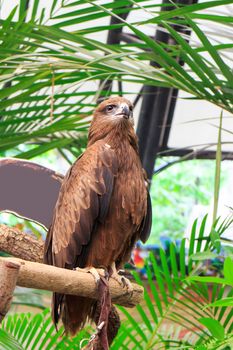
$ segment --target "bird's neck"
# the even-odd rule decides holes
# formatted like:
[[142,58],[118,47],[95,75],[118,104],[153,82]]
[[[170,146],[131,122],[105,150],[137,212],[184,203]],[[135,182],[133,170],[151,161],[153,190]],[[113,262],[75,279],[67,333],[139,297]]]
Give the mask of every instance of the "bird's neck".
[[89,146],[93,144],[99,140],[103,140],[111,146],[112,148],[117,150],[122,147],[126,150],[128,146],[132,146],[134,150],[138,153],[138,140],[132,124],[127,121],[123,120],[115,124],[102,125],[102,127],[97,123],[92,123],[91,128],[90,126],[88,145]]

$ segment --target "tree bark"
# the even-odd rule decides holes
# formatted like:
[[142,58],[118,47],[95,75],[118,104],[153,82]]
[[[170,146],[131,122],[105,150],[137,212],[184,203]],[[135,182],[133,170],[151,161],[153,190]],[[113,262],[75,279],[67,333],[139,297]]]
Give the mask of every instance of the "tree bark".
[[17,262],[14,262],[6,260],[0,260],[0,324],[3,319],[10,308],[12,299],[18,276],[20,269],[21,264]]
[[[97,292],[94,280],[90,273],[75,271],[59,268],[52,266],[41,264],[43,260],[43,242],[38,240],[31,236],[15,228],[12,228],[5,225],[0,225],[0,250],[22,259],[8,258],[1,258],[0,261],[9,261],[18,263],[21,267],[18,275],[17,285],[30,288],[44,289],[61,293],[75,295],[85,296],[97,299]],[[134,290],[132,294],[127,293],[115,280],[110,279],[109,285],[112,302],[123,306],[132,307],[139,303],[143,296],[143,288],[133,283]]]
[[[65,294],[78,295],[98,299],[98,293],[95,282],[92,275],[80,269],[77,271],[69,270],[43,264],[43,242],[38,240],[27,234],[17,229],[9,227],[5,225],[0,225],[0,250],[14,256],[7,258],[0,257],[0,324],[10,307],[12,297],[16,284],[24,287],[42,289]],[[132,307],[138,304],[143,298],[143,288],[132,282],[133,292],[129,293],[118,284],[114,279],[110,278],[109,283],[110,294],[112,302],[127,307]],[[116,335],[120,325],[119,315],[112,305],[108,321],[108,340],[110,345]],[[98,335],[94,340],[89,343],[86,349],[103,349]],[[98,324],[100,310],[97,310],[95,323]]]
[[0,250],[16,257],[30,261],[43,262],[43,248],[44,244],[43,241],[38,240],[31,236],[15,228],[9,227],[5,225],[1,224],[0,227]]
[[[95,299],[98,299],[98,293],[93,276],[89,273],[78,270],[79,271],[64,269],[53,266],[27,261],[11,257],[7,258],[0,257],[0,262],[10,262],[19,264],[20,268],[17,283],[18,286],[47,290],[64,294],[83,296]],[[136,305],[141,301],[143,294],[143,288],[135,283],[132,283],[133,289],[133,293],[128,293],[127,290],[122,288],[115,280],[110,278],[109,285],[112,302],[127,307],[132,307]]]

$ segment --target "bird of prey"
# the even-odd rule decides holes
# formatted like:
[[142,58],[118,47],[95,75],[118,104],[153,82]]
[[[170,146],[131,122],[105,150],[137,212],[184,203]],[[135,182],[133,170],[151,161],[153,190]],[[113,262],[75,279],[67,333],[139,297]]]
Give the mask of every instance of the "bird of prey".
[[[112,97],[100,103],[94,112],[89,132],[87,149],[75,162],[69,170],[63,181],[54,211],[52,223],[46,239],[44,256],[45,263],[68,269],[83,268],[103,268],[109,271],[113,276],[117,276],[117,272],[131,257],[131,253],[137,240],[146,241],[150,233],[151,221],[151,208],[150,199],[147,187],[146,177],[139,158],[137,137],[133,125],[133,107],[130,101],[122,97]],[[57,323],[61,315],[66,331],[73,334],[83,326],[87,319],[93,319],[96,305],[96,301],[84,297],[65,295],[54,293],[52,311],[54,322]]]

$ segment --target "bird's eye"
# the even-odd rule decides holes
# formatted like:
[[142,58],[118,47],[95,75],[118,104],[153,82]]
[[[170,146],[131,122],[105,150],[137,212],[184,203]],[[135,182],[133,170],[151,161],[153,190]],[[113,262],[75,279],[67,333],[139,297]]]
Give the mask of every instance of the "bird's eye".
[[116,106],[112,105],[108,105],[106,108],[107,113],[108,112],[111,112],[114,108]]
[[129,108],[130,112],[131,111],[133,110],[133,106],[130,105]]

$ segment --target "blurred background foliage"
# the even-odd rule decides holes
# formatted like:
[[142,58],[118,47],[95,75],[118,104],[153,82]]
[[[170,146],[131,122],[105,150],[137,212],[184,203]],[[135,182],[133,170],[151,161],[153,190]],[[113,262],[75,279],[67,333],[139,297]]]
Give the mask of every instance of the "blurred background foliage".
[[[158,174],[154,175],[151,188],[151,194],[153,209],[153,218],[152,235],[149,241],[151,243],[158,243],[159,237],[162,236],[172,237],[175,239],[181,239],[184,235],[194,206],[201,206],[207,208],[202,213],[208,210],[210,203],[210,199],[213,195],[214,181],[214,161],[210,160],[194,160],[190,161],[182,162],[177,163]],[[164,163],[161,159],[156,166]],[[222,177],[222,184],[224,183],[224,179]]]
[[[171,3],[162,6],[170,7],[170,11],[162,12],[160,2],[137,0],[102,1],[56,0],[52,1],[34,0],[19,0],[14,3],[8,12],[1,12],[0,27],[0,157],[10,156],[30,159],[64,173],[76,157],[85,149],[88,129],[93,109],[99,97],[118,94],[121,85],[123,94],[133,100],[144,84],[156,86],[173,87],[189,94],[188,98],[208,101],[229,113],[233,112],[232,33],[233,16],[228,11],[223,11],[222,6],[232,5],[232,0],[201,1],[189,6]],[[219,349],[229,350],[233,345],[232,332],[232,279],[232,260],[226,259],[232,257],[232,246],[219,238],[230,228],[231,218],[206,228],[206,211],[212,211],[214,189],[216,182],[214,161],[196,161],[180,162],[154,175],[151,188],[151,192],[154,211],[151,244],[158,243],[160,235],[182,239],[179,244],[169,243],[167,250],[158,248],[156,256],[146,257],[145,272],[147,282],[144,303],[138,306],[134,315],[122,308],[125,320],[111,349],[194,349],[198,350]],[[61,339],[62,328],[56,333],[47,310],[37,315],[29,314],[17,314],[7,317],[1,330],[0,345],[4,349],[37,349],[41,348],[72,349],[72,340]],[[36,309],[48,306],[48,294],[18,290],[13,311],[20,311],[19,306],[28,307],[34,305]],[[120,27],[138,37],[134,43],[114,44],[105,44],[106,32]],[[222,266],[214,271],[222,280],[208,280],[215,285],[210,294],[206,280],[190,281],[188,277],[198,274],[206,274],[209,270],[209,262],[218,256]],[[1,213],[0,221],[17,225],[39,237],[46,235],[39,228]],[[167,44],[155,42],[150,35],[155,32],[156,26],[172,35],[173,41]],[[231,165],[222,163],[221,185],[231,184]],[[132,7],[133,16],[119,24],[109,24],[110,15],[116,18],[128,11],[128,7]],[[201,213],[204,218],[201,222],[194,221],[194,206],[202,206]],[[100,89],[108,79],[113,80],[113,91]],[[83,337],[88,337],[93,330],[88,329],[77,336],[75,347]],[[224,296],[231,298],[217,306],[206,306],[215,302],[221,303]],[[195,35],[188,44],[187,34],[191,30]],[[175,26],[181,26],[183,30],[180,34],[174,30]],[[157,161],[156,168],[163,164],[164,158]],[[137,282],[146,283],[135,274]],[[183,67],[179,65],[178,58],[185,63]],[[233,131],[225,130],[231,137]],[[190,239],[183,239],[186,232]],[[223,244],[219,250],[219,240]],[[178,309],[171,308],[178,304]]]
[[[121,85],[125,96],[133,96],[140,91],[142,85],[174,87],[186,92],[193,98],[208,101],[229,112],[233,111],[232,92],[232,71],[230,67],[232,60],[231,52],[233,44],[231,31],[232,19],[227,12],[222,15],[221,6],[231,4],[231,0],[207,1],[185,6],[180,2],[162,4],[144,0],[92,1],[55,1],[31,0],[19,0],[4,12],[4,1],[2,5],[2,13],[0,38],[1,42],[0,62],[1,84],[0,98],[1,134],[0,153],[14,148],[14,155],[28,159],[55,148],[69,161],[71,155],[77,157],[85,143],[82,139],[87,130],[91,113],[99,96],[106,96],[119,93],[117,86]],[[123,26],[125,33],[129,32],[138,38],[133,43],[115,44],[105,44],[107,30],[114,30]],[[150,35],[157,28],[171,34],[173,39],[167,44],[154,41]],[[115,82],[113,91],[100,89],[109,78]],[[132,14],[127,21],[118,17],[130,9]],[[187,34],[191,29],[196,36],[187,43]],[[119,24],[109,24],[110,16],[121,20]],[[182,29],[181,34],[174,30],[179,25]],[[178,61],[178,57],[186,64],[182,67]],[[28,143],[30,148],[21,148]],[[150,60],[157,64],[149,65]],[[167,8],[164,13],[161,8]]]
[[[233,109],[232,90],[232,18],[227,11],[227,5],[231,5],[231,0],[211,1],[201,1],[192,5],[185,6],[182,2],[162,4],[144,0],[92,1],[70,1],[18,0],[13,4],[1,2],[0,38],[1,42],[0,59],[0,119],[0,155],[19,157],[36,161],[63,173],[79,154],[85,149],[89,124],[92,112],[98,98],[112,94],[119,94],[119,85],[124,95],[133,100],[143,85],[173,87],[190,94],[190,98],[208,101],[230,113]],[[204,160],[178,164],[154,176],[151,188],[154,208],[153,231],[150,243],[158,242],[158,236],[174,233],[175,239],[183,236],[193,204],[207,205],[208,197],[211,198],[211,187],[214,177],[214,165]],[[121,26],[126,33],[132,33],[137,39],[133,43],[111,44],[105,43],[108,30],[115,30]],[[151,37],[158,25],[161,31],[172,34],[173,40],[168,43],[155,42]],[[130,9],[131,13],[126,22],[123,18],[118,24],[109,23],[110,16],[117,19]],[[109,79],[113,80],[113,90],[102,89]],[[177,57],[186,64],[180,67]],[[191,40],[187,37],[191,29],[193,33]],[[182,29],[179,33],[174,28]],[[151,61],[157,64],[150,65]]]
[[[174,349],[185,350],[231,350],[233,343],[233,287],[232,273],[233,265],[233,259],[226,254],[227,244],[222,242],[221,255],[225,255],[223,270],[216,276],[200,277],[196,275],[207,271],[206,259],[216,256],[215,249],[215,242],[211,239],[206,223],[207,217],[206,215],[197,227],[197,220],[193,223],[189,242],[183,238],[179,247],[172,241],[166,254],[163,248],[159,249],[157,256],[152,253],[146,260],[145,268],[147,280],[142,279],[137,273],[133,273],[137,282],[145,287],[144,300],[132,310],[117,306],[122,320],[120,329],[112,345],[111,350],[125,349],[144,350]],[[21,291],[21,300],[22,305],[31,306],[30,312],[12,313],[5,318],[0,329],[0,349],[8,350],[49,349],[73,349],[77,347],[82,348],[88,341],[95,330],[88,326],[72,339],[63,335],[64,330],[61,325],[57,333],[51,319],[49,311],[46,307],[47,303],[43,297],[44,292],[31,292]],[[230,216],[223,220],[217,220],[214,224],[216,233],[220,240],[226,229],[232,225],[233,218]],[[22,298],[25,292],[26,299]],[[43,310],[38,313],[38,308]]]

